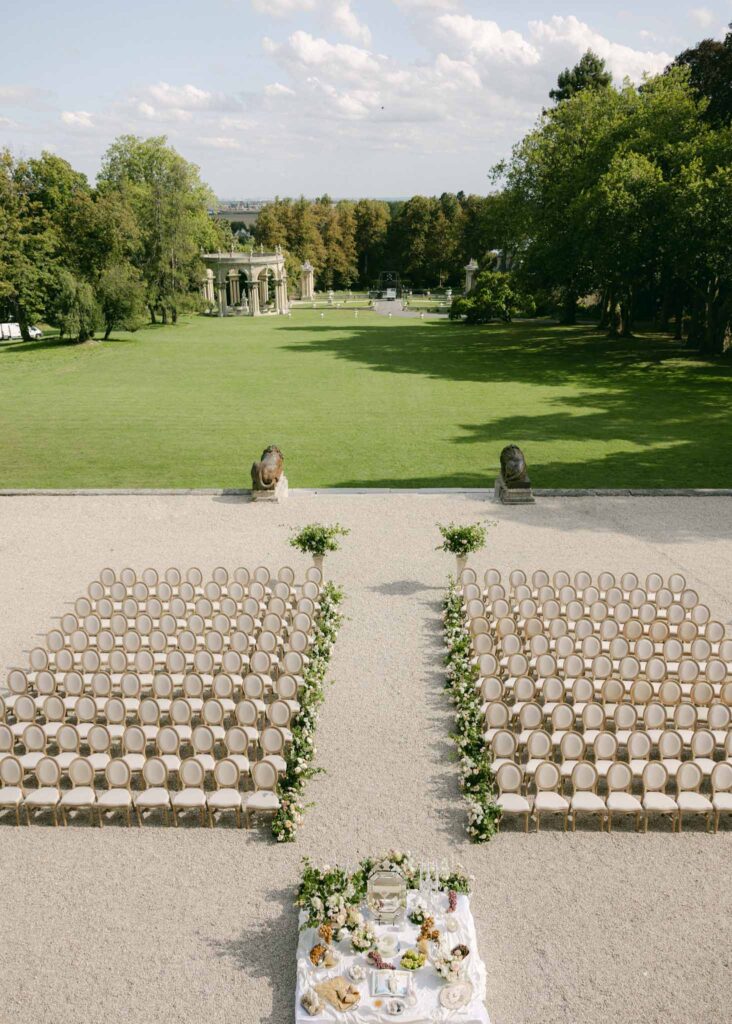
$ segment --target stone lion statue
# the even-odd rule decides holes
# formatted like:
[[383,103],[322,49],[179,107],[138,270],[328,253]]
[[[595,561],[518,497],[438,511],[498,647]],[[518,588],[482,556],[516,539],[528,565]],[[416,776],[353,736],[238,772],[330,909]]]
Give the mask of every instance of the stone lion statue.
[[502,450],[500,457],[501,474],[507,488],[518,487],[531,487],[526,462],[522,451],[515,443],[507,446]]
[[271,445],[263,451],[260,461],[254,462],[251,468],[252,486],[254,490],[261,491],[274,490],[283,473],[284,463],[284,457],[282,451],[275,445]]

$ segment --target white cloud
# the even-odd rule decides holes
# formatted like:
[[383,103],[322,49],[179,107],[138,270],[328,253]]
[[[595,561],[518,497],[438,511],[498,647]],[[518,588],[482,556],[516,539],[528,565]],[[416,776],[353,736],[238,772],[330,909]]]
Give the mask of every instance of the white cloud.
[[255,11],[275,17],[286,17],[296,13],[311,11],[316,8],[316,0],[252,0],[252,5]]
[[226,136],[199,136],[197,142],[201,145],[207,148],[222,150],[237,150],[241,148],[240,143],[232,137]]
[[393,0],[394,5],[408,13],[431,14],[438,12],[446,12],[460,9],[462,5],[460,0]]
[[689,12],[692,19],[702,28],[708,28],[717,20],[714,12],[707,7],[699,7],[693,9]]
[[285,96],[295,96],[295,91],[294,90],[280,82],[275,82],[265,86],[264,91],[265,95],[272,97]]
[[326,16],[330,18],[335,28],[346,38],[368,47],[371,42],[371,33],[367,25],[360,21],[351,6],[349,0],[337,0],[337,2],[326,4]]
[[76,128],[93,129],[94,125],[92,118],[92,114],[86,111],[78,111],[74,112],[68,111],[63,111],[60,116],[63,123],[71,127]]
[[543,58],[556,62],[562,60],[568,63],[580,56],[589,48],[605,59],[616,80],[621,82],[626,76],[638,83],[645,73],[653,74],[660,73],[673,58],[665,52],[639,51],[622,44],[615,43],[593,30],[574,16],[554,16],[548,21],[531,21],[529,26],[534,43],[541,49]]
[[191,84],[176,87],[165,82],[161,82],[148,88],[149,95],[162,107],[181,109],[204,109],[210,106],[214,95]]
[[341,77],[347,79],[358,78],[379,71],[380,63],[376,56],[368,50],[348,44],[330,42],[322,38],[317,38],[304,31],[297,31],[290,36],[285,43],[278,44],[266,37],[263,41],[265,51],[276,58],[285,68],[294,73],[324,70],[329,77]]
[[279,18],[290,17],[295,14],[308,13],[316,13],[325,30],[334,31],[353,42],[368,46],[371,42],[371,32],[367,25],[359,19],[352,6],[351,0],[251,0],[254,11]]
[[471,55],[483,58],[492,58],[529,65],[538,63],[541,54],[521,34],[513,30],[503,31],[495,21],[474,18],[470,15],[444,14],[437,18],[435,24],[438,34],[444,41],[448,50],[459,56]]

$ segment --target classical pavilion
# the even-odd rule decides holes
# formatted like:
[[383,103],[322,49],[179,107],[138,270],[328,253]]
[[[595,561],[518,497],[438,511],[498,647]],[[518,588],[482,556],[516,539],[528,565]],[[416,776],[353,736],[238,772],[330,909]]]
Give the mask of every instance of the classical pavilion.
[[287,314],[289,307],[285,258],[278,246],[274,252],[255,251],[206,253],[201,257],[206,267],[205,277],[202,283],[202,293],[204,300],[217,310],[219,316],[244,315]]

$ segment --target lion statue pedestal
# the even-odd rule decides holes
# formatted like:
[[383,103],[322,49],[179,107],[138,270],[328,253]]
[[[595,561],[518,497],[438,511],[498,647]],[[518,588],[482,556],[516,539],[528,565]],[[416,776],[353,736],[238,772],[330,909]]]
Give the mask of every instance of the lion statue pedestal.
[[288,496],[289,491],[287,478],[284,474],[284,457],[280,449],[273,444],[263,451],[260,461],[253,463],[251,469],[252,487],[251,496],[253,501],[265,501],[278,503],[285,500]]
[[501,471],[495,482],[495,497],[505,504],[515,504],[534,503],[535,499],[533,495],[525,459],[522,450],[516,445],[508,445],[503,450],[500,457]]

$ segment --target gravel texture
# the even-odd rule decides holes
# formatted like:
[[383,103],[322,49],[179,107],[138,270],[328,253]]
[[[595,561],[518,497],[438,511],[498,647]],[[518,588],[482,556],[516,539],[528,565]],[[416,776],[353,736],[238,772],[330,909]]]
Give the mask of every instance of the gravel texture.
[[450,739],[450,704],[442,690],[440,602],[452,558],[437,551],[436,521],[499,520],[487,552],[475,559],[476,568],[501,568],[682,572],[722,621],[732,620],[732,499],[547,498],[530,507],[506,509],[471,495],[334,495],[297,493],[282,507],[261,506],[234,497],[24,497],[0,499],[0,678],[48,630],[104,565],[142,567],[292,564],[300,577],[308,561],[287,546],[288,528],[311,521],[339,521],[353,530],[328,565],[330,576],[346,588],[348,600],[318,733],[319,763],[327,772],[311,782],[308,794],[314,803],[296,845],[275,846],[267,829],[253,830],[106,826],[102,832],[83,823],[64,828],[0,826],[4,887],[0,904],[0,1024],[184,1024],[212,1019],[223,1024],[292,1021],[297,918],[292,902],[304,853],[322,862],[346,861],[392,846],[408,847],[417,856],[461,861],[476,877],[473,910],[488,975],[488,1009],[494,1024],[607,1024],[727,1024],[731,1013],[732,829],[714,838],[693,827],[676,837],[661,826],[641,837],[621,825],[611,838],[588,826],[571,836],[549,829],[527,837],[510,827],[487,847],[467,843]]

